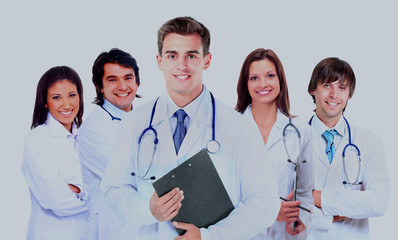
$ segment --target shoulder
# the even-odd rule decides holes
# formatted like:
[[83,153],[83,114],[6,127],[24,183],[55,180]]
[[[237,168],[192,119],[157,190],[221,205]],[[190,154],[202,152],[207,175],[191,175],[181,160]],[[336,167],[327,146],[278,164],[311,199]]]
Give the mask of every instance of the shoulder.
[[[130,121],[135,120],[138,118],[150,118],[150,115],[155,103],[158,98],[154,99],[153,99],[135,108],[131,111],[127,113],[125,117],[123,118],[122,122],[126,121]],[[146,117],[147,116],[149,117]]]
[[238,134],[245,133],[250,132],[248,133],[258,132],[257,127],[253,121],[252,121],[247,117],[236,111],[232,108],[226,105],[222,102],[216,99],[216,117],[218,118],[217,122],[221,123],[221,127],[222,126],[227,129],[224,130],[235,132]]
[[48,125],[44,124],[42,124],[31,130],[27,135],[25,140],[25,144],[39,144],[43,142],[44,141],[49,141],[51,135],[50,134],[50,128]]
[[86,133],[93,132],[103,131],[105,127],[106,128],[112,127],[114,124],[109,116],[98,104],[88,116],[87,118],[80,127],[79,129],[79,133],[80,137],[85,135]]
[[302,117],[298,117],[300,116],[292,118],[292,123],[298,128],[300,132],[306,132],[311,133],[312,131],[312,129],[310,125],[309,125],[307,120]]
[[216,99],[215,98],[216,110],[216,114],[221,116],[222,117],[227,118],[231,121],[242,122],[246,122],[247,120],[247,118],[245,117],[240,113],[236,111],[232,108],[228,106],[222,102]]
[[349,122],[349,124],[353,140],[354,139],[359,140],[367,142],[375,143],[376,142],[380,142],[382,141],[379,135],[374,132],[370,130],[360,126],[354,123]]

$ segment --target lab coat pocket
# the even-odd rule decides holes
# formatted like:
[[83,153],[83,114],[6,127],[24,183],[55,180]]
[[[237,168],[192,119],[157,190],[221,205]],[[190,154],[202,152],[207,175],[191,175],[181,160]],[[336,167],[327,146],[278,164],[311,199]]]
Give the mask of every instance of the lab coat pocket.
[[362,184],[352,184],[346,183],[345,185],[344,183],[344,188],[345,190],[356,191],[362,191],[363,189]]

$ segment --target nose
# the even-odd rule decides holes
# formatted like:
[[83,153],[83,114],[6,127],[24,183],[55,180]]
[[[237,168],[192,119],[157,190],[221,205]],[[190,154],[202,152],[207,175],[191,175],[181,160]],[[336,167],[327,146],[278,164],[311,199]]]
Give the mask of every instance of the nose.
[[62,105],[64,109],[68,109],[72,106],[71,105],[69,101],[70,100],[66,98],[66,100],[65,98]]
[[178,61],[178,70],[182,70],[183,71],[187,69],[187,59],[182,57],[180,57]]
[[267,79],[264,77],[260,77],[259,82],[261,87],[264,87],[268,85]]
[[126,90],[127,89],[127,85],[125,81],[124,80],[120,80],[118,86],[119,89],[122,90]]
[[329,95],[331,98],[336,98],[337,96],[337,91],[336,86],[334,86],[330,88]]

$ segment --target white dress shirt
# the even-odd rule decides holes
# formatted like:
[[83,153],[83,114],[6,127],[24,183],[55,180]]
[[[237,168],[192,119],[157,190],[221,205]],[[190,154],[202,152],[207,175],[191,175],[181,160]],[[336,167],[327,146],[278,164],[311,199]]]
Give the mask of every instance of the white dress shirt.
[[[273,169],[271,162],[267,160],[267,154],[263,146],[262,138],[255,126],[238,113],[216,100],[215,137],[220,144],[220,150],[216,153],[210,155],[231,200],[235,208],[228,217],[205,229],[200,229],[202,239],[250,239],[263,229],[273,224],[279,210],[280,203],[278,199],[276,183],[272,173]],[[143,158],[137,163],[138,138],[144,129],[148,127],[154,102],[153,100],[127,114],[122,123],[114,155],[109,164],[101,185],[104,189],[105,201],[118,213],[119,217],[134,225],[139,226],[139,233],[131,239],[173,239],[178,235],[170,221],[158,222],[151,213],[149,206],[150,199],[154,191],[152,184],[154,180],[142,180],[136,176],[132,176],[130,172],[137,171],[137,164],[146,171],[146,167],[151,160]],[[201,95],[190,104],[197,104],[197,108],[191,115],[187,109],[191,122],[181,146],[178,155],[176,155],[169,118],[174,104],[167,92],[159,98],[153,120],[152,125],[157,131],[159,141],[149,175],[159,178],[192,156],[205,147],[208,141],[212,139],[212,105],[209,91],[204,87]],[[148,152],[152,153],[154,146],[148,141],[141,146],[141,152]]]
[[124,228],[126,224],[118,218],[116,214],[103,202],[103,195],[99,186],[109,160],[112,156],[115,141],[118,136],[118,130],[121,121],[126,113],[123,109],[118,108],[105,99],[102,107],[97,105],[84,122],[79,130],[80,148],[79,153],[82,166],[83,180],[90,196],[88,200],[89,213],[90,213],[89,221],[88,240],[94,240],[123,239],[125,235],[134,230],[128,227]]
[[[268,137],[265,147],[273,164],[275,170],[274,175],[278,182],[279,196],[286,198],[288,194],[292,191],[295,176],[294,171],[294,165],[287,161],[288,157],[283,142],[283,131],[285,127],[289,122],[289,118],[278,110],[276,121],[273,126]],[[297,175],[297,200],[301,201],[301,206],[311,209],[313,206],[313,199],[312,195],[313,183],[312,142],[312,134],[310,126],[296,117],[292,119],[292,124],[296,126],[301,136],[301,153],[299,162],[305,161],[307,162],[299,164]],[[256,239],[273,239],[277,240],[288,239],[306,239],[307,235],[307,231],[305,230],[299,234],[294,236],[289,235],[285,230],[285,222],[280,222],[276,221],[273,225],[269,227],[256,237]],[[285,133],[286,135],[287,148],[291,150],[297,146],[287,138],[292,134],[296,134],[292,128],[288,128]],[[310,223],[310,213],[300,210],[300,218],[307,228]],[[255,122],[251,109],[251,105],[249,105],[243,114],[250,119],[254,124]],[[292,158],[299,156],[299,151],[290,153]],[[291,160],[296,161],[296,159]]]
[[[47,239],[51,240],[58,239],[85,239],[87,228],[87,221],[88,213],[86,203],[87,194],[83,184],[77,149],[78,144],[77,139],[77,129],[74,123],[72,126],[72,133],[66,130],[64,126],[59,122],[49,113],[45,124],[38,126],[31,131],[26,138],[24,148],[24,160],[22,166],[22,171],[30,190],[32,212],[30,218],[27,239]],[[81,194],[76,194],[68,187],[68,183],[77,186],[81,189]]]
[[[349,240],[358,239],[369,239],[369,227],[368,218],[383,215],[387,206],[389,191],[389,180],[385,158],[385,154],[381,139],[375,134],[369,131],[359,127],[350,122],[351,136],[351,140],[360,150],[362,162],[358,180],[363,183],[359,185],[342,184],[347,180],[344,172],[342,155],[343,149],[349,142],[348,127],[342,116],[334,128],[338,132],[335,137],[335,143],[336,151],[331,164],[325,152],[326,142],[322,135],[324,131],[328,129],[315,114],[311,122],[312,130],[313,128],[314,189],[321,191],[321,201],[322,209],[314,207],[314,214],[312,223],[309,233],[309,239],[345,239]],[[351,154],[346,159],[346,170],[351,180],[356,178],[358,166],[357,159]],[[344,220],[333,223],[333,215],[349,217]]]

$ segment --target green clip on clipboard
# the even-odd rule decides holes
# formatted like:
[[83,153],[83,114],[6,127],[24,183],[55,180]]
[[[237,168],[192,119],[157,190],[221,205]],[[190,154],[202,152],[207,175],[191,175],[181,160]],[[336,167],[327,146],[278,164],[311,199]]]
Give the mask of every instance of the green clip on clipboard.
[[[205,148],[152,184],[159,197],[178,187],[184,191],[184,199],[178,214],[172,220],[174,221],[194,224],[197,228],[207,227],[214,224],[228,216],[234,207],[208,153]],[[185,230],[176,229],[179,235],[185,234]]]

